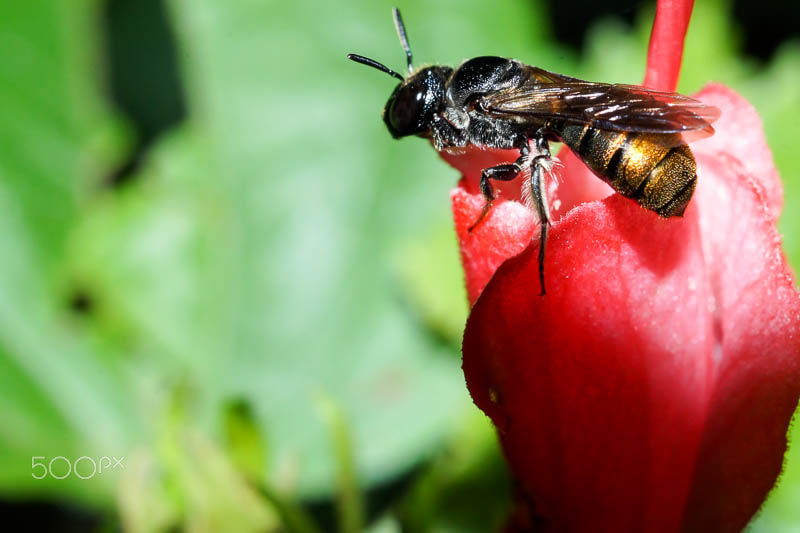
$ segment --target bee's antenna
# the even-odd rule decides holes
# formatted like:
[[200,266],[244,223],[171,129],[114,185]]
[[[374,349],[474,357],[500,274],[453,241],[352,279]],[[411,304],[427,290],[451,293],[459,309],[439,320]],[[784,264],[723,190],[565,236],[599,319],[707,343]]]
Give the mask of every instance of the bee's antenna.
[[392,9],[394,23],[402,46],[407,56],[407,63],[409,72],[413,72],[412,57],[404,24],[398,8],[394,7]]
[[352,60],[359,63],[375,68],[384,72],[404,82],[403,76],[382,64],[376,61],[366,57],[356,54],[348,54],[348,59]]

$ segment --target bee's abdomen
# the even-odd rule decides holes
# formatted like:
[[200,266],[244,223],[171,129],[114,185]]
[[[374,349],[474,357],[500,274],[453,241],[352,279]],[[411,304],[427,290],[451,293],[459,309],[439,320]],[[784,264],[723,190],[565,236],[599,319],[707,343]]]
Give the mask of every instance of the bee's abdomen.
[[600,131],[589,126],[565,125],[558,133],[562,140],[600,177],[621,194],[635,200],[644,207],[666,217],[682,215],[694,191],[696,183],[696,164],[691,150],[677,135]]

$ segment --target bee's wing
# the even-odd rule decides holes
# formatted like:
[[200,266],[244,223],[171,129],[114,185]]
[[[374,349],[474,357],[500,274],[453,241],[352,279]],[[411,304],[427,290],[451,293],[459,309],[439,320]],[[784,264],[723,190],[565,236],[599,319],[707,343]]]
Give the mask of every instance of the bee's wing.
[[520,87],[487,94],[480,99],[484,109],[494,114],[537,117],[543,119],[561,120],[576,124],[591,124],[594,128],[605,130],[672,134],[690,132],[693,139],[712,135],[714,130],[710,123],[719,118],[719,110],[689,97],[675,93],[655,91],[633,85],[594,83],[563,76],[530,66],[529,81]]

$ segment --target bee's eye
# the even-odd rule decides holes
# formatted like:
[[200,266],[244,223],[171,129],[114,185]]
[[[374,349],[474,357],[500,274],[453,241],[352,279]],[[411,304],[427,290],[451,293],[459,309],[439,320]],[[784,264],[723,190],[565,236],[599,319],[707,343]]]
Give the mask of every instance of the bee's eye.
[[426,112],[430,106],[427,97],[428,90],[424,83],[420,82],[410,84],[402,88],[392,103],[389,113],[389,117],[392,126],[399,135],[410,135],[422,132],[426,129],[425,118]]
[[384,121],[392,135],[396,138],[411,135],[421,134],[429,130],[435,114],[442,106],[444,98],[444,86],[446,78],[450,73],[450,69],[432,67],[417,73],[413,78],[398,86],[390,98],[385,109]]

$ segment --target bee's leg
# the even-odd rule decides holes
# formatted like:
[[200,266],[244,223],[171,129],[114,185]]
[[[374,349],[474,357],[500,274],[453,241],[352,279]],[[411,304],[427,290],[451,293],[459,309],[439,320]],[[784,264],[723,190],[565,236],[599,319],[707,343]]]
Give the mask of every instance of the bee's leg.
[[520,146],[520,156],[514,163],[499,165],[487,168],[482,171],[480,182],[480,189],[486,201],[478,218],[468,229],[468,232],[472,232],[484,219],[491,207],[494,199],[494,194],[489,180],[510,181],[514,179],[524,170],[524,166],[530,154],[530,149],[526,139]]
[[533,195],[535,205],[540,221],[540,246],[538,258],[539,262],[539,275],[541,291],[541,295],[546,295],[544,275],[545,250],[546,246],[548,227],[550,223],[550,217],[545,188],[544,175],[544,167],[543,162],[549,160],[550,156],[549,147],[547,141],[544,137],[538,137],[536,141],[539,155],[534,157],[531,164],[531,188]]
[[523,171],[523,167],[515,162],[515,163],[499,165],[487,168],[482,171],[480,183],[480,189],[485,199],[484,205],[478,218],[467,230],[471,232],[482,222],[492,206],[494,199],[493,191],[489,180],[510,181],[514,179]]
[[546,136],[550,130],[542,128],[538,130],[534,138],[536,144],[537,152],[537,158],[543,158],[550,159],[551,155],[549,147],[549,143]]

